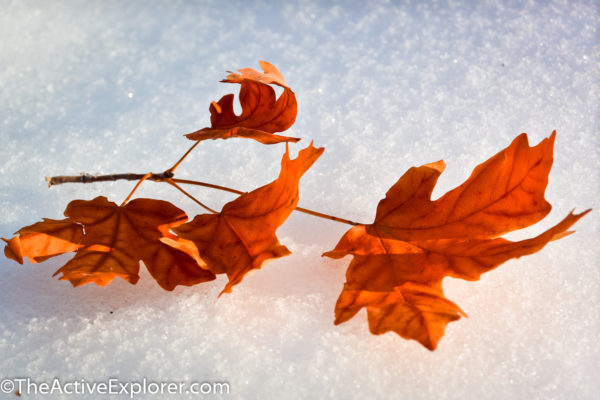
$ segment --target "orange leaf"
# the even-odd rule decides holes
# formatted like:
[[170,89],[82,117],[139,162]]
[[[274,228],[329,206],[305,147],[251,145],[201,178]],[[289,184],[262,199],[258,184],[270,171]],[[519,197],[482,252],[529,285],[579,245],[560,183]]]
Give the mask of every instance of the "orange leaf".
[[220,82],[237,83],[242,83],[248,81],[252,81],[267,84],[274,84],[286,88],[287,86],[285,83],[283,75],[279,72],[275,66],[265,61],[260,60],[259,64],[263,72],[261,73],[251,68],[238,69],[239,73],[227,71],[231,73],[224,79]]
[[187,254],[164,244],[160,241],[161,237],[175,237],[167,230],[186,221],[187,217],[185,213],[168,202],[151,199],[135,199],[121,207],[101,196],[89,201],[75,199],[66,207],[65,214],[68,218],[62,221],[48,220],[20,229],[18,236],[6,242],[5,255],[22,263],[24,256],[34,263],[65,252],[76,251],[76,255],[54,274],[62,273],[61,279],[69,280],[75,286],[93,282],[104,287],[116,277],[121,277],[134,285],[138,281],[139,261],[143,261],[151,274],[164,289],[173,290],[176,285],[191,285],[215,279],[214,274],[206,269],[200,268],[196,260]]
[[202,268],[188,255],[160,242],[163,232],[186,221],[187,217],[185,213],[168,202],[151,199],[135,199],[121,207],[101,196],[90,201],[78,200],[72,201],[67,207],[64,215],[85,226],[85,234],[81,242],[82,247],[78,250],[74,258],[58,270],[55,274],[62,273],[61,279],[68,279],[75,286],[93,282],[104,287],[116,277],[121,277],[134,285],[139,278],[139,261],[143,261],[151,274],[164,289],[171,290],[177,285],[184,285],[188,286],[214,279],[214,274]]
[[510,231],[526,227],[540,220],[550,212],[551,205],[543,198],[553,160],[552,155],[555,133],[535,147],[529,147],[526,133],[522,134],[513,141],[510,146],[475,168],[472,174],[463,184],[447,193],[436,201],[429,200],[435,184],[445,165],[442,161],[410,169],[400,179],[387,193],[385,198],[379,203],[374,224],[395,238],[407,240],[458,237],[497,236]]
[[[209,109],[211,114],[211,126],[186,135],[190,140],[227,139],[233,137],[251,138],[265,144],[271,144],[291,141],[296,142],[301,139],[277,135],[273,133],[287,130],[295,121],[297,110],[297,104],[295,96],[291,89],[285,85],[283,77],[274,66],[264,61],[259,61],[263,72],[261,73],[251,68],[240,69],[238,73],[231,73],[221,82],[237,83],[241,84],[239,96],[242,112],[238,117],[235,113],[233,108],[234,94],[224,95],[217,103],[212,102]],[[275,84],[284,88],[283,92],[277,100],[275,90],[268,84]]]
[[80,225],[68,219],[62,220],[44,219],[43,222],[39,222],[29,226],[22,228],[17,232],[20,236],[16,236],[9,240],[3,239],[7,244],[4,250],[6,257],[10,258],[22,264],[25,256],[32,263],[36,263],[41,262],[51,257],[78,250],[83,233],[83,229]]
[[367,308],[372,333],[382,333],[392,330],[406,338],[415,339],[431,350],[435,349],[447,323],[459,318],[460,313],[448,313],[444,302],[432,297],[420,297],[420,305],[429,304],[431,312],[440,311],[435,324],[418,324],[409,316],[416,309],[398,296],[398,289],[415,284],[427,287],[443,300],[442,279],[447,276],[477,281],[481,275],[510,259],[537,252],[549,242],[567,235],[567,231],[575,222],[589,211],[579,214],[570,214],[560,223],[534,238],[515,242],[495,237],[501,234],[528,226],[542,219],[552,208],[543,198],[552,162],[553,135],[534,147],[529,147],[525,133],[516,138],[510,146],[474,169],[468,180],[434,202],[430,198],[435,184],[444,167],[441,161],[408,170],[388,192],[378,206],[374,224],[352,227],[341,239],[334,250],[323,255],[338,259],[350,254],[354,256],[346,273],[346,283],[336,306],[336,324],[351,318],[362,306]]
[[172,229],[182,241],[164,240],[162,241],[183,251],[190,241],[196,245],[200,256],[214,273],[227,273],[229,281],[222,292],[231,292],[232,287],[242,281],[245,274],[254,269],[259,269],[265,260],[281,257],[290,254],[289,250],[278,242],[275,232],[295,208],[298,202],[298,184],[301,177],[323,152],[324,148],[314,148],[312,142],[309,147],[301,151],[296,159],[290,160],[287,148],[281,163],[281,172],[276,180],[251,192],[242,195],[225,205],[219,214],[205,214],[196,216],[192,221]]
[[428,286],[408,282],[387,292],[374,292],[363,290],[355,290],[345,286],[336,304],[336,325],[351,319],[362,307],[367,307],[368,320],[371,333],[380,335],[392,330],[407,339],[414,339],[418,341],[430,350],[434,350],[443,334],[447,324],[466,315],[456,304],[444,297],[442,293]]

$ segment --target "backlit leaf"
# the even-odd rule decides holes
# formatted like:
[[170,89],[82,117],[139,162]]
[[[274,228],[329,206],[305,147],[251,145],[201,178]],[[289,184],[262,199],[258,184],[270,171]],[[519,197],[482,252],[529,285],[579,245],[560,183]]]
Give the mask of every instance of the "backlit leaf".
[[[529,226],[547,215],[551,207],[543,197],[552,163],[553,135],[534,147],[529,147],[526,134],[522,134],[507,148],[477,167],[466,181],[437,200],[431,202],[431,192],[445,165],[441,161],[409,169],[387,193],[385,199],[380,201],[374,223],[352,227],[341,239],[334,250],[323,255],[338,259],[348,254],[354,256],[346,273],[346,282],[336,305],[336,323],[341,323],[352,317],[362,306],[367,308],[371,332],[379,334],[392,330],[406,338],[417,340],[430,350],[435,349],[447,323],[458,319],[463,313],[448,304],[454,304],[445,299],[442,290],[442,279],[447,276],[469,280],[478,280],[481,275],[510,259],[537,252],[549,242],[565,236],[572,225],[590,210],[579,214],[569,214],[563,221],[532,239],[513,242],[496,236],[504,233]],[[412,303],[409,298],[418,299],[418,306]],[[409,296],[403,295],[410,286]],[[419,294],[413,290],[419,284]],[[427,314],[415,311],[427,309]]]
[[[219,214],[205,214],[197,216],[191,221],[172,229],[183,240],[182,246],[188,246],[189,240],[196,245],[200,256],[214,274],[226,273],[230,280],[222,292],[230,292],[232,287],[240,282],[249,271],[260,268],[264,261],[290,254],[289,250],[278,242],[275,232],[295,208],[298,202],[298,185],[301,177],[323,152],[324,148],[314,148],[311,143],[309,147],[300,151],[296,159],[290,160],[287,149],[281,162],[281,172],[276,180],[251,192],[244,194],[225,205]],[[163,239],[163,242],[185,251],[176,241]]]
[[[234,113],[234,94],[224,95],[218,102],[212,102],[209,108],[211,115],[211,126],[186,135],[190,140],[225,139],[236,137],[251,138],[265,144],[271,144],[283,142],[296,142],[300,139],[273,134],[289,129],[295,121],[297,112],[297,104],[295,95],[289,87],[285,85],[283,77],[275,67],[267,62],[261,61],[262,73],[250,68],[240,69],[238,73],[231,73],[221,82],[236,83],[242,84],[239,95],[242,112],[239,116]],[[277,99],[275,91],[269,84],[275,84],[283,88],[283,92]]]

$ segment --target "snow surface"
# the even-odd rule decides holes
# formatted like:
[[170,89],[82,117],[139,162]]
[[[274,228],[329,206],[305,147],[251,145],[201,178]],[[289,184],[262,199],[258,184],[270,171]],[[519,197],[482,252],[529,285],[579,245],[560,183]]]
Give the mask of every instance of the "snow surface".
[[[334,261],[319,256],[333,247],[347,226],[294,213],[277,234],[294,253],[247,277],[231,294],[216,298],[225,281],[164,292],[145,271],[135,287],[119,279],[104,289],[91,284],[75,289],[51,276],[69,257],[21,266],[0,258],[0,378],[29,377],[35,381],[82,380],[227,381],[233,392],[224,398],[257,399],[341,398],[484,399],[592,399],[600,393],[600,272],[598,200],[600,193],[600,7],[597,1],[484,2],[318,1],[275,2],[229,1],[0,1],[0,233],[3,237],[44,217],[59,218],[69,200],[104,195],[120,203],[132,188],[132,182],[47,187],[43,176],[63,174],[163,171],[191,144],[181,135],[208,125],[210,102],[238,87],[217,82],[231,69],[257,67],[259,58],[270,61],[281,70],[300,101],[297,122],[287,133],[304,139],[291,149],[293,154],[313,140],[327,151],[301,181],[301,206],[369,223],[387,189],[411,166],[444,159],[448,165],[434,193],[436,197],[464,181],[473,167],[508,145],[521,132],[529,132],[531,144],[559,131],[547,197],[555,208],[544,221],[508,238],[527,238],[557,223],[572,209],[596,208],[575,226],[576,234],[552,243],[537,254],[508,262],[475,283],[446,279],[446,294],[471,316],[449,325],[435,353],[391,333],[377,337],[369,334],[364,311],[342,326],[333,326],[333,308],[350,258]],[[283,146],[265,146],[246,140],[204,142],[178,170],[178,177],[199,179],[247,191],[276,178]],[[169,186],[147,182],[137,194],[170,200],[193,215],[202,211]],[[232,195],[201,189],[191,191],[214,208],[231,199]],[[73,398],[59,393],[47,398]]]

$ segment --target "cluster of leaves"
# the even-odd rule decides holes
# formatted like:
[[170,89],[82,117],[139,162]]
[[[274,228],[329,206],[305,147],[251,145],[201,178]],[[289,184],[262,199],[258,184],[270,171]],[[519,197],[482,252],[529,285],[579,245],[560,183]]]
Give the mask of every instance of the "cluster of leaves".
[[[287,147],[281,163],[281,173],[277,179],[224,205],[221,212],[198,215],[189,223],[186,213],[169,202],[154,199],[140,198],[118,205],[101,196],[91,200],[74,200],[66,207],[64,220],[46,220],[18,230],[18,236],[6,241],[5,255],[21,263],[25,257],[35,263],[66,252],[75,252],[75,256],[55,273],[77,286],[93,282],[103,287],[118,276],[133,284],[139,280],[139,261],[143,261],[150,273],[164,289],[172,290],[178,285],[193,285],[215,279],[215,274],[226,273],[229,279],[224,291],[229,293],[234,285],[240,282],[248,271],[260,268],[264,260],[286,256],[291,252],[276,239],[275,232],[296,207],[298,200],[298,183],[304,173],[323,152],[323,148],[315,148],[312,143],[291,161]],[[283,77],[275,67],[268,63],[261,61],[262,73],[249,68],[229,75],[222,81],[241,84],[239,97],[243,112],[238,116],[233,112],[233,94],[224,96],[210,106],[211,126],[187,135],[189,139],[199,142],[208,139],[240,137],[251,138],[266,144],[295,141],[299,139],[273,134],[289,128],[296,119],[297,105],[294,93],[285,85]],[[283,87],[283,94],[277,98],[271,83]]]
[[[243,113],[236,115],[233,109],[234,94],[227,95],[210,105],[211,126],[186,135],[194,144],[176,165],[163,173],[164,180],[177,187],[172,177],[174,169],[199,142],[207,139],[250,138],[265,144],[286,143],[279,176],[273,182],[247,193],[224,205],[221,211],[198,215],[189,222],[186,213],[169,202],[149,198],[126,199],[120,206],[101,196],[91,200],[74,200],[66,207],[64,220],[47,219],[19,230],[16,237],[6,241],[5,256],[22,263],[26,257],[33,264],[66,252],[75,252],[75,256],[55,273],[77,286],[92,282],[104,287],[118,276],[133,284],[139,279],[139,261],[143,263],[162,288],[172,290],[178,285],[189,286],[213,280],[216,274],[226,273],[229,280],[222,292],[229,292],[251,270],[259,269],[264,261],[288,255],[290,251],[278,241],[275,232],[297,206],[299,180],[324,151],[312,145],[300,151],[296,159],[290,159],[287,142],[294,142],[300,139],[275,134],[287,130],[295,121],[297,110],[295,95],[274,66],[261,60],[262,73],[250,68],[229,75],[222,81],[241,85],[239,98]],[[355,224],[325,256],[336,258],[352,255],[344,286],[335,307],[336,324],[350,320],[361,308],[366,307],[371,332],[378,335],[392,330],[405,338],[416,340],[429,349],[434,350],[448,323],[466,314],[443,294],[442,279],[447,276],[473,281],[507,260],[536,252],[550,242],[571,233],[567,230],[587,212],[569,215],[560,223],[534,238],[514,242],[498,237],[505,233],[532,225],[546,216],[552,207],[543,199],[551,166],[555,133],[550,137],[534,147],[529,146],[526,134],[519,135],[511,145],[477,167],[466,181],[437,200],[431,201],[432,190],[445,165],[440,161],[409,169],[388,192],[378,206],[373,224]],[[271,84],[283,87],[283,92],[278,98]]]

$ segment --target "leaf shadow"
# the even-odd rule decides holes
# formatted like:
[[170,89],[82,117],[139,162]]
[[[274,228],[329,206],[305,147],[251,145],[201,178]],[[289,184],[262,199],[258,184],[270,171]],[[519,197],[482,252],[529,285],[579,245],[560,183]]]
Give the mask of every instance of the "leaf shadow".
[[6,259],[0,260],[0,268],[4,278],[0,284],[0,301],[3,305],[0,314],[0,320],[24,320],[30,318],[72,317],[83,318],[92,318],[100,314],[109,314],[143,305],[152,308],[164,308],[173,302],[195,295],[200,295],[215,299],[222,284],[221,280],[209,282],[191,287],[178,286],[172,291],[163,290],[150,275],[143,264],[140,265],[140,280],[134,286],[119,277],[104,288],[92,283],[74,288],[68,281],[62,281],[51,275],[73,255],[65,254],[39,264],[33,264],[26,262],[23,266]]

